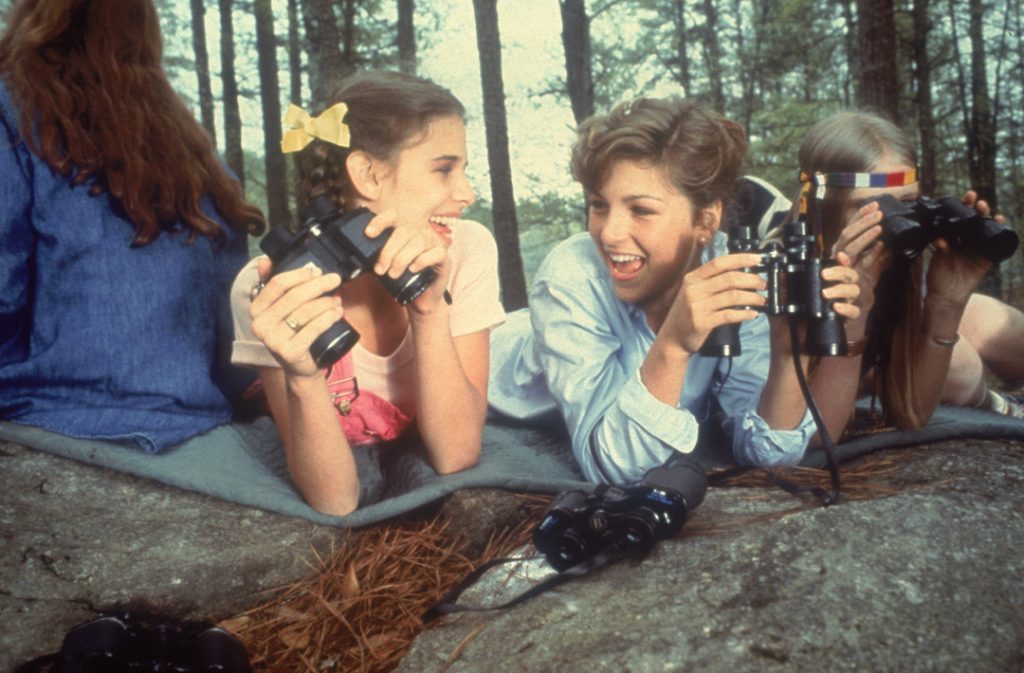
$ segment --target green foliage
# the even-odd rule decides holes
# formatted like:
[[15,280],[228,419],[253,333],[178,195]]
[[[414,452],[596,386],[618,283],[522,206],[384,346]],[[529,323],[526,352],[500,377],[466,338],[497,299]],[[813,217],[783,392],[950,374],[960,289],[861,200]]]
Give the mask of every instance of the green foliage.
[[[567,198],[562,194],[551,191],[519,199],[517,203],[517,218],[519,226],[520,250],[523,259],[524,271],[528,286],[537,269],[548,253],[553,247],[570,236],[585,230],[585,213],[582,193],[578,199]],[[463,218],[480,222],[493,231],[490,202],[480,199],[464,211]]]
[[773,95],[766,97],[762,108],[754,113],[752,126],[758,130],[750,136],[746,172],[764,178],[788,195],[795,192],[798,186],[797,173],[799,169],[797,156],[799,145],[807,129],[817,120],[837,110],[835,104],[797,101],[783,96]]

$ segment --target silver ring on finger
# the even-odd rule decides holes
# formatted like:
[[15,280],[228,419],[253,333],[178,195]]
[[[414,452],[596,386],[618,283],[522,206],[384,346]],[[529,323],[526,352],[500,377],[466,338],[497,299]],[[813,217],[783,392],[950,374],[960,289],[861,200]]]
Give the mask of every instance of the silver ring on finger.
[[289,315],[284,318],[284,323],[290,328],[294,331],[297,332],[303,327]]

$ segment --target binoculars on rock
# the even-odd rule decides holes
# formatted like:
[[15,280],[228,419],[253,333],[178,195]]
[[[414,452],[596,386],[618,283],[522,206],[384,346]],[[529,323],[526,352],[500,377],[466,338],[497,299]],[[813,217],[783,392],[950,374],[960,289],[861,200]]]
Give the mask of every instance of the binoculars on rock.
[[687,514],[702,502],[708,485],[704,469],[689,457],[678,456],[661,466],[649,470],[639,482],[629,487],[599,486],[593,493],[577,490],[562,492],[551,502],[533,535],[533,543],[553,567],[561,572],[605,552],[635,557],[645,556],[656,542],[677,533],[685,522]]
[[[363,272],[372,268],[381,250],[389,239],[392,232],[389,228],[372,240],[363,231],[374,215],[369,209],[360,208],[344,214],[325,195],[314,198],[304,209],[302,216],[304,224],[296,234],[281,224],[270,230],[260,243],[260,248],[273,261],[273,275],[312,264],[326,273],[338,273],[344,281],[352,280]],[[358,333],[345,319],[340,319],[315,340],[310,347],[310,353],[319,368],[326,368],[331,366],[353,347],[360,337]],[[417,273],[406,271],[397,280],[385,275],[377,278],[400,304],[406,305],[420,295],[437,278],[434,269],[426,268]]]
[[75,627],[66,634],[56,663],[47,670],[51,673],[251,673],[251,665],[244,645],[229,633],[218,627],[199,624],[174,625],[168,624],[144,625],[126,616],[104,616]]
[[[762,311],[770,316],[791,315],[807,317],[807,328],[803,347],[806,354],[817,356],[845,355],[847,349],[843,319],[833,309],[832,303],[821,295],[823,284],[820,271],[835,262],[823,259],[818,255],[816,237],[808,232],[806,223],[801,220],[783,225],[781,241],[772,240],[762,252],[760,265],[745,271],[765,274],[767,285],[767,303],[762,307],[741,307]],[[738,323],[733,323],[714,328],[700,349],[700,354],[713,357],[731,357],[741,354]],[[750,226],[736,225],[729,230],[728,249],[730,253],[759,252],[759,242],[754,230]]]
[[1010,228],[951,197],[934,200],[923,196],[911,202],[904,202],[887,193],[867,202],[877,201],[882,214],[883,241],[890,251],[908,261],[914,260],[933,241],[939,238],[945,239],[953,248],[970,250],[994,264],[1009,258],[1015,253],[1019,243],[1018,235]]

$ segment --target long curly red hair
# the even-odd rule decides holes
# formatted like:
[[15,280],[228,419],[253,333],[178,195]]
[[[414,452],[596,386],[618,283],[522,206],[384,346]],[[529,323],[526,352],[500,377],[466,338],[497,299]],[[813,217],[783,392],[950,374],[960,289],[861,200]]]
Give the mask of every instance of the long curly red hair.
[[220,241],[225,236],[220,226],[201,210],[202,198],[209,197],[219,214],[233,228],[256,234],[263,230],[264,218],[257,208],[245,202],[240,185],[230,175],[216,153],[211,139],[172,89],[161,66],[162,42],[156,9],[151,0],[19,0],[9,12],[6,30],[0,40],[0,73],[21,111],[20,130],[29,147],[57,172],[76,185],[88,184],[91,195],[109,194],[113,206],[135,225],[133,246],[144,246],[177,222],[187,231],[189,241],[201,234]]

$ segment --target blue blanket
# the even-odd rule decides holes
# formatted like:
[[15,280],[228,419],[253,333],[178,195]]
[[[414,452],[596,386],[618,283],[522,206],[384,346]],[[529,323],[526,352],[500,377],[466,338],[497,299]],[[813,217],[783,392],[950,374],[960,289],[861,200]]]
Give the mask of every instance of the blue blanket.
[[[443,477],[435,473],[418,447],[379,447],[360,453],[361,508],[343,517],[322,515],[304,503],[288,477],[279,438],[271,419],[264,417],[253,422],[225,425],[158,455],[147,455],[126,444],[79,439],[9,422],[0,423],[0,438],[83,462],[154,479],[159,482],[323,524],[351,527],[368,525],[408,512],[461,488],[481,487],[530,492],[554,493],[569,488],[586,488],[573,460],[568,439],[558,424],[525,425],[490,420],[485,428],[480,464],[472,469]],[[958,438],[1001,439],[1024,439],[1024,422],[972,409],[941,407],[927,426],[917,431],[889,431],[865,434],[836,447],[841,462],[883,448],[917,445]],[[704,446],[696,455],[708,468],[730,465],[730,458],[720,446]],[[810,451],[801,464],[818,468],[826,464],[821,451]]]

